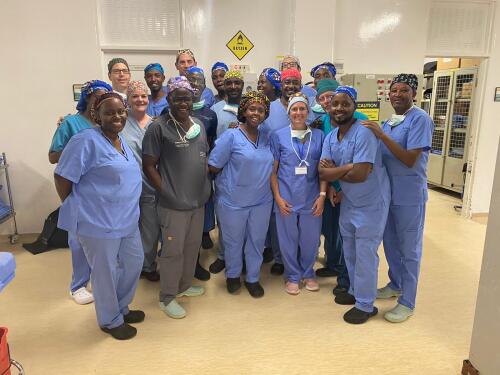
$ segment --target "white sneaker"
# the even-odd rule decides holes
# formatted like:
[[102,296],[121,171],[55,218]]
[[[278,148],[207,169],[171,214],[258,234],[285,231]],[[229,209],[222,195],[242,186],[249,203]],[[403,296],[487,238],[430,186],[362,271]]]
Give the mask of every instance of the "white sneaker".
[[74,292],[70,292],[70,294],[73,299],[77,304],[82,305],[88,304],[93,302],[94,298],[91,292],[90,292],[84,287],[80,288]]

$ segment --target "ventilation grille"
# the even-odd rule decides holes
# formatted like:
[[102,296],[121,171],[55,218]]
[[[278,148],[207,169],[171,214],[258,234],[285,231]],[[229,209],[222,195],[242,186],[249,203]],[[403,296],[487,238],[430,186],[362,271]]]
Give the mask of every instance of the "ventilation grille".
[[101,47],[106,48],[140,48],[145,49],[149,48],[162,49],[178,49],[180,45],[180,15],[179,0],[143,0],[139,1],[125,0],[99,0],[99,11]]
[[427,55],[432,56],[483,56],[488,54],[488,41],[491,19],[493,12],[493,6],[492,2],[480,1],[434,1],[431,6],[427,37]]

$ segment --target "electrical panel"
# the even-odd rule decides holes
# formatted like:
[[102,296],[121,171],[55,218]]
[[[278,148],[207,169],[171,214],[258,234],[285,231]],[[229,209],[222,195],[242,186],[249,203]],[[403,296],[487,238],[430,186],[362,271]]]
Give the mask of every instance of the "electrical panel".
[[[358,95],[358,102],[361,104],[365,102],[370,103],[378,102],[379,106],[378,113],[378,117],[377,122],[382,123],[389,118],[394,112],[389,99],[390,86],[393,78],[396,74],[348,74],[341,77],[340,80],[342,84],[354,87],[357,91]],[[419,87],[418,93],[415,99],[415,104],[420,105],[421,96]],[[423,75],[417,75],[420,85],[423,80]]]

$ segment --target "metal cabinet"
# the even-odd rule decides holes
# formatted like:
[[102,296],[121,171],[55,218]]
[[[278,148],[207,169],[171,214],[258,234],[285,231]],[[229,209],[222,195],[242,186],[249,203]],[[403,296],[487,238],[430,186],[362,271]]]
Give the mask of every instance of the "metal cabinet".
[[435,124],[428,166],[428,180],[430,184],[458,192],[462,192],[464,181],[464,166],[467,160],[468,145],[470,136],[473,102],[477,79],[477,68],[470,68],[446,71],[436,71],[434,75],[433,91],[430,114]]
[[[394,111],[389,99],[389,92],[392,79],[396,75],[392,73],[390,74],[349,74],[343,75],[340,79],[342,84],[352,86],[357,90],[358,96],[358,102],[379,102],[379,118],[378,120],[381,124],[389,118],[390,118]],[[421,96],[417,95],[415,99],[415,104],[420,107]],[[417,75],[419,82],[422,82],[423,76],[421,75]]]

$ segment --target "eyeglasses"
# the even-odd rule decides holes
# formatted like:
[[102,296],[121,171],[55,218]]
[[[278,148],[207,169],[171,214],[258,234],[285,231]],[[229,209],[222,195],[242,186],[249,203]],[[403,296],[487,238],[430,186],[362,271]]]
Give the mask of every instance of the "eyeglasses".
[[123,74],[125,75],[130,74],[130,70],[128,69],[114,69],[110,71],[112,72],[110,73],[118,75],[119,74]]
[[319,97],[318,98],[318,102],[321,103],[327,102],[331,101],[334,95],[332,94],[326,94],[328,95],[323,95]]
[[299,65],[295,62],[284,62],[282,63],[282,67],[283,69],[290,68],[297,68],[298,66]]

